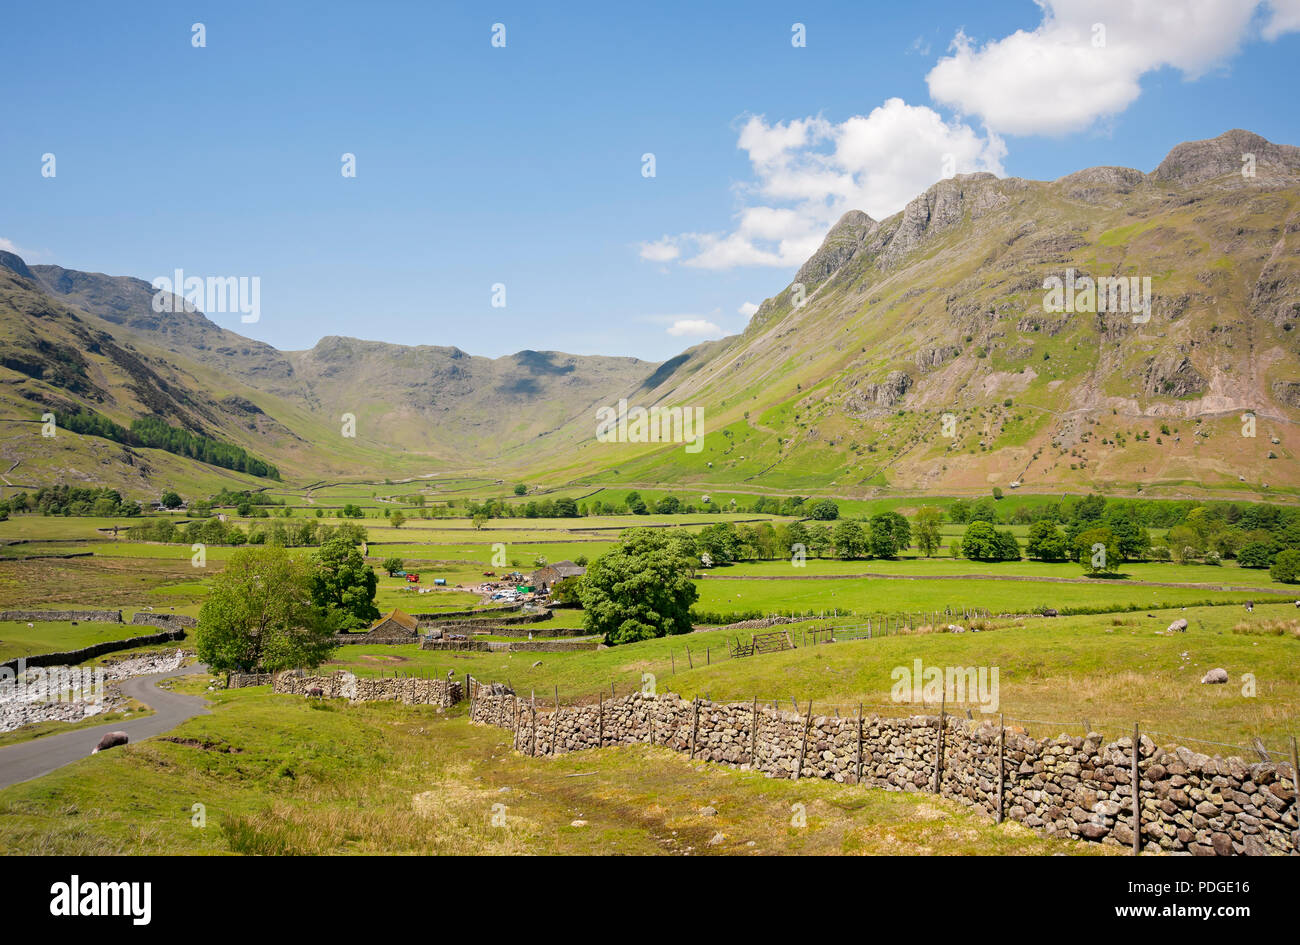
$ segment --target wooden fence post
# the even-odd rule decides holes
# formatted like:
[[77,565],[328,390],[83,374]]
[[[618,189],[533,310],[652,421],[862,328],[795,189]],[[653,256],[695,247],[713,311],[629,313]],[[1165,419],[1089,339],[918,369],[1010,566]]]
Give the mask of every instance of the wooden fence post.
[[693,700],[693,718],[689,750],[689,757],[693,760],[695,756],[696,750],[699,716],[699,698],[697,695]]
[[1004,816],[1004,793],[1005,771],[1004,761],[1005,753],[1005,715],[1000,713],[998,756],[998,776],[996,798],[996,823],[1002,823]]
[[793,779],[797,781],[800,778],[806,751],[807,740],[811,725],[813,702],[811,698],[808,704],[807,715],[799,752],[796,768]]
[[1136,722],[1134,728],[1131,763],[1131,792],[1133,808],[1132,839],[1132,851],[1134,856],[1140,855],[1141,845],[1140,833],[1141,823],[1139,763],[1140,737],[1139,726]]

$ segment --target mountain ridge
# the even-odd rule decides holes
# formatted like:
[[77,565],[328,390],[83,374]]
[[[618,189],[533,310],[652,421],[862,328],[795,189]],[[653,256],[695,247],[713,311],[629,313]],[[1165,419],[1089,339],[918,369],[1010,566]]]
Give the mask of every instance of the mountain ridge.
[[[1292,461],[1300,382],[1293,329],[1300,318],[1297,228],[1300,206],[1300,149],[1235,129],[1213,139],[1176,145],[1151,173],[1111,165],[1086,168],[1047,182],[972,173],[939,181],[881,222],[860,211],[845,212],[785,290],[763,301],[742,333],[696,346],[664,362],[526,350],[488,360],[447,345],[405,345],[328,335],[310,349],[283,352],[221,328],[196,311],[161,319],[147,306],[154,289],[143,280],[26,264],[13,254],[0,254],[0,268],[145,360],[147,368],[223,389],[202,400],[214,429],[238,437],[252,407],[291,438],[329,443],[327,430],[345,413],[353,414],[365,449],[349,460],[350,443],[328,458],[340,470],[367,463],[493,466],[559,479],[618,474],[700,486],[736,481],[797,488],[976,490],[1023,479],[1051,489],[1152,479],[1150,487],[1197,479],[1184,433],[1170,434],[1162,456],[1147,455],[1151,430],[1113,434],[1131,456],[1098,449],[1092,430],[1108,412],[1132,424],[1168,426],[1167,419],[1214,425],[1230,412],[1250,408],[1276,424],[1269,454]],[[694,402],[709,410],[714,446],[692,462],[662,444],[595,449],[593,409],[622,397],[654,404]],[[1069,269],[1089,278],[1151,272],[1157,284],[1150,327],[1111,313],[1064,320],[1043,310],[1043,278]],[[1213,488],[1259,492],[1300,486],[1288,461],[1270,486],[1225,451],[1211,460]],[[944,411],[962,415],[961,443],[935,444],[932,429]],[[1254,178],[1241,175],[1244,153],[1254,154]],[[0,308],[17,310],[0,290]],[[44,392],[61,390],[56,376]]]

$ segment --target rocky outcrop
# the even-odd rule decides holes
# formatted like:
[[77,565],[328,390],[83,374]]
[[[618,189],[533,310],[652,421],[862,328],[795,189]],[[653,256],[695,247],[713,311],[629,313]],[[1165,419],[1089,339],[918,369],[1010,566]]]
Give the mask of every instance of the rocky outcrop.
[[1130,193],[1136,188],[1146,183],[1147,175],[1133,168],[1113,166],[1099,166],[1085,169],[1060,178],[1055,182],[1064,194],[1072,199],[1092,204],[1117,203],[1117,198]]
[[882,269],[889,267],[923,242],[957,226],[962,222],[967,211],[980,212],[999,202],[1000,198],[988,184],[997,180],[994,174],[982,173],[960,174],[934,184],[925,193],[908,202],[881,253],[880,265]]
[[819,249],[805,262],[796,275],[793,282],[803,284],[806,291],[810,292],[843,266],[862,246],[866,238],[879,224],[863,211],[854,210],[845,213],[829,232]]
[[1294,270],[1294,266],[1288,261],[1270,262],[1264,265],[1252,291],[1249,304],[1252,316],[1281,327],[1293,325],[1300,320],[1300,278]]
[[1148,396],[1169,397],[1175,398],[1204,393],[1207,388],[1206,380],[1186,356],[1174,356],[1152,362],[1144,371],[1141,380],[1143,392]]
[[1300,382],[1290,381],[1277,381],[1272,386],[1273,395],[1280,403],[1290,407],[1300,408]]
[[889,410],[901,401],[913,384],[911,377],[903,371],[893,371],[888,374],[883,382],[868,384],[859,389],[855,389],[846,400],[845,411],[850,415],[860,417],[877,416]]
[[1155,181],[1185,185],[1197,183],[1227,175],[1235,175],[1237,180],[1242,180],[1243,156],[1249,154],[1255,155],[1255,180],[1285,180],[1300,177],[1300,148],[1288,145],[1277,145],[1258,135],[1239,129],[1234,129],[1212,139],[1182,143],[1173,148],[1151,175]]
[[956,346],[941,346],[924,349],[916,353],[914,360],[918,368],[923,371],[936,369],[961,354],[961,348]]

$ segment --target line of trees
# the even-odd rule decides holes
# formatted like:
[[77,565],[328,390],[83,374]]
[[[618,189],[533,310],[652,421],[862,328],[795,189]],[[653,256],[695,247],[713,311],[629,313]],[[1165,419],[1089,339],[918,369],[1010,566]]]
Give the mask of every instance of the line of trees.
[[116,489],[79,487],[60,484],[41,488],[30,494],[19,491],[6,500],[0,500],[0,517],[7,519],[10,513],[38,512],[44,515],[119,517],[132,517],[140,515],[142,511],[138,503],[124,499]]
[[368,537],[365,527],[350,522],[332,526],[310,520],[272,520],[267,524],[250,524],[246,531],[236,523],[224,522],[217,518],[194,519],[178,525],[171,518],[159,517],[146,520],[126,530],[129,540],[185,544],[202,543],[208,545],[276,545],[282,547],[305,547],[322,546],[332,540],[341,538],[352,544],[362,544]]
[[55,413],[58,427],[80,434],[98,436],[126,445],[160,449],[206,463],[259,477],[280,480],[280,472],[274,465],[251,455],[241,447],[173,426],[158,417],[136,418],[128,429],[93,411],[82,410],[75,413]]

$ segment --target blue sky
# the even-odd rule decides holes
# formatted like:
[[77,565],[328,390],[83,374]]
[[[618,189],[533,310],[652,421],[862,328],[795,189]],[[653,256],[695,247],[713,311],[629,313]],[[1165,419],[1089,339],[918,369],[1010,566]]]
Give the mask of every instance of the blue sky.
[[[326,334],[447,346],[493,357],[527,348],[661,360],[712,334],[742,330],[750,305],[782,289],[832,220],[851,206],[883,217],[940,177],[945,166],[1047,180],[1098,163],[1152,169],[1174,144],[1243,126],[1277,142],[1300,144],[1294,63],[1300,59],[1298,0],[1044,0],[994,3],[517,4],[341,3],[54,3],[10,6],[0,44],[6,106],[0,145],[0,245],[37,262],[151,279],[182,269],[189,275],[260,277],[262,319],[248,326],[235,314],[211,316],[224,326],[288,350],[308,348]],[[339,173],[344,152],[357,155],[355,180]],[[45,153],[56,155],[56,177],[40,176]],[[505,48],[490,45],[494,23],[505,24]],[[506,307],[490,305],[496,282],[506,285]],[[205,24],[206,47],[192,46],[193,23]],[[655,177],[642,176],[645,153],[655,155]],[[806,46],[792,45],[795,23],[804,24]]]

